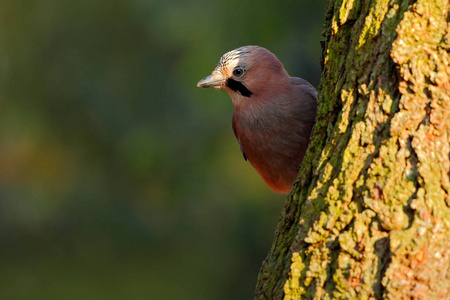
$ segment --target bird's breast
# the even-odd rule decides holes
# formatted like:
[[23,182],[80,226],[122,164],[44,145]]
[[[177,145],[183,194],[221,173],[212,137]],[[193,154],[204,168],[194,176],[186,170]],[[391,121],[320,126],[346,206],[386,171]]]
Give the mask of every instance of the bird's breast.
[[259,109],[244,111],[235,111],[234,121],[235,133],[237,138],[240,142],[242,150],[251,163],[256,169],[275,168],[277,169],[288,160],[293,158],[299,147],[299,142],[293,129],[287,122],[283,122],[284,116],[278,112],[274,111],[270,114],[263,110]]
[[233,127],[236,137],[240,143],[242,151],[264,180],[273,190],[285,192],[289,190],[293,182],[297,175],[299,166],[305,153],[309,138],[310,128],[306,129],[305,124],[299,116],[298,109],[295,105],[284,106],[282,101],[278,101],[260,106],[248,107],[236,110],[233,117]]

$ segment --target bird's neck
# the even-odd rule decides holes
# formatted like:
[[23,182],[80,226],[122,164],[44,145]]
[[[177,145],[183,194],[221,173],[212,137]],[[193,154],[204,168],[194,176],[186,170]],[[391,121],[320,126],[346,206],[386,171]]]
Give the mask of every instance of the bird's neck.
[[272,99],[257,99],[257,101],[252,101],[249,99],[239,100],[242,102],[237,107],[235,104],[235,111],[234,116],[237,122],[243,129],[251,131],[258,131],[271,132],[271,127],[278,126],[279,117],[285,115],[283,109],[284,105],[278,105],[277,101],[283,101],[283,99]]
[[228,93],[236,110],[246,111],[247,110],[264,110],[264,107],[270,107],[276,103],[282,101],[283,96],[288,92],[289,86],[277,85],[279,86],[268,86],[264,89],[255,89],[252,95],[248,96],[244,96],[237,92],[231,90],[227,90]]

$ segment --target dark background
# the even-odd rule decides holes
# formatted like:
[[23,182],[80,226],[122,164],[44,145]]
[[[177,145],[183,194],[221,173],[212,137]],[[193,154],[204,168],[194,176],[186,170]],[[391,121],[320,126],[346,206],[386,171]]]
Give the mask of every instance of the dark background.
[[270,248],[279,214],[285,197],[271,192],[248,162],[243,160],[231,128],[232,104],[226,93],[196,88],[197,81],[209,74],[224,53],[240,46],[254,44],[268,48],[279,57],[290,74],[302,77],[317,86],[320,78],[320,43],[325,1],[236,1],[186,0],[156,1],[134,0],[123,1],[3,0],[0,5],[0,299],[251,299],[260,266]]

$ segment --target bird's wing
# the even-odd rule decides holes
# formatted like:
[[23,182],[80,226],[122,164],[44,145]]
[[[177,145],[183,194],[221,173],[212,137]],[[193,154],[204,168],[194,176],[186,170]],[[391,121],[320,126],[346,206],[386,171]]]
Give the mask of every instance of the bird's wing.
[[297,77],[291,77],[291,83],[292,85],[301,86],[303,89],[308,91],[312,93],[315,97],[317,96],[317,92],[313,85],[312,85],[307,81],[301,78]]
[[307,85],[312,85],[309,82],[301,78],[297,77],[291,77],[291,84],[294,85],[302,85],[306,84]]
[[238,139],[239,144],[241,152],[245,161],[249,160],[248,159],[243,150],[242,147],[240,140]]
[[248,159],[243,150],[241,142],[237,132],[235,117],[233,114],[232,125],[233,131],[239,143],[239,146],[242,154],[245,161],[249,160]]

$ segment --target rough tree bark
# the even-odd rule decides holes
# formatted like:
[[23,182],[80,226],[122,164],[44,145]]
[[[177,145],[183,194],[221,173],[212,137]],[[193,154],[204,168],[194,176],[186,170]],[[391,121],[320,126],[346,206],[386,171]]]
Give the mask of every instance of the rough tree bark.
[[450,187],[450,157],[449,0],[337,0],[328,2],[323,34],[325,38],[324,65],[319,93],[319,109],[317,122],[309,149],[301,168],[299,177],[282,213],[273,246],[261,269],[255,294],[257,299],[449,299]]

